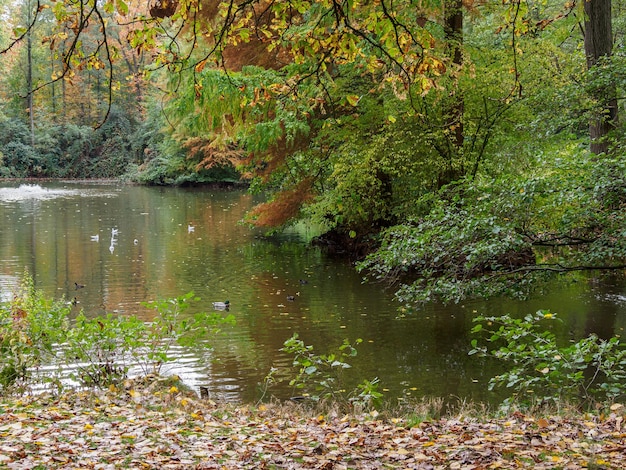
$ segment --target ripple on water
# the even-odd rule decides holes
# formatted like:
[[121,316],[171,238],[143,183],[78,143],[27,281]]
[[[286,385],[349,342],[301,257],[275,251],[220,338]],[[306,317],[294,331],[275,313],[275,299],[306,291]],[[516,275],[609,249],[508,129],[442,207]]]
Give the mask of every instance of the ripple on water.
[[5,302],[11,300],[13,296],[20,284],[21,280],[19,276],[14,275],[0,274],[0,302]]

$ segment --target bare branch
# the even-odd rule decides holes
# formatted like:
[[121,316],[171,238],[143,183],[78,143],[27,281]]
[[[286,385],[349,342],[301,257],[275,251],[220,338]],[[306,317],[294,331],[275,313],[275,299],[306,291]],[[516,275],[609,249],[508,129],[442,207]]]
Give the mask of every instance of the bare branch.
[[101,25],[102,36],[102,40],[98,46],[97,50],[93,53],[96,55],[101,46],[104,45],[108,64],[108,73],[109,77],[108,92],[107,109],[105,115],[99,124],[95,128],[97,129],[103,125],[107,120],[111,110],[113,98],[112,92],[113,90],[113,63],[110,51],[110,48],[108,40],[105,21],[97,7],[96,8],[97,2],[94,2],[94,11]]
[[594,270],[605,271],[626,269],[626,264],[610,265],[586,265],[568,266],[558,263],[553,264],[541,264],[525,266],[508,271],[502,271],[496,272],[486,278],[487,281],[499,277],[507,276],[519,273],[546,272],[551,272],[562,273],[580,271],[596,271]]

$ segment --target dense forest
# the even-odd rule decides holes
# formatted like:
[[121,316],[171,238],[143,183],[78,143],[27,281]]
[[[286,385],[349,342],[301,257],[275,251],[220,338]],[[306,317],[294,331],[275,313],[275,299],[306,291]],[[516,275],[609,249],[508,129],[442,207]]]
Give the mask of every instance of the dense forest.
[[371,278],[396,283],[397,297],[408,306],[435,299],[457,301],[470,296],[523,295],[547,277],[585,271],[622,275],[626,267],[626,151],[623,120],[626,73],[626,5],[620,0],[505,0],[497,2],[465,0],[390,1],[152,0],[149,4],[122,0],[0,0],[4,22],[0,30],[0,178],[116,178],[144,184],[171,185],[243,182],[268,198],[248,214],[248,222],[273,231],[302,218],[318,224],[324,232],[317,241],[359,259],[359,268]]

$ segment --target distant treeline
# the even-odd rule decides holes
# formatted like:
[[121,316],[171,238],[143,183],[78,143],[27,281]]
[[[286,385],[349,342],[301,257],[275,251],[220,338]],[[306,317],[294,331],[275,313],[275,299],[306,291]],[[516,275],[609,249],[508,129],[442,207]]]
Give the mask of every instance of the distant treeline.
[[98,128],[70,123],[56,124],[52,123],[39,126],[31,133],[27,122],[17,118],[0,119],[0,178],[57,178],[90,179],[115,178],[147,184],[178,185],[237,181],[240,177],[233,168],[213,168],[209,170],[196,171],[194,163],[188,162],[184,152],[172,141],[168,142],[169,148],[162,148],[165,137],[158,131],[114,108],[104,123]]

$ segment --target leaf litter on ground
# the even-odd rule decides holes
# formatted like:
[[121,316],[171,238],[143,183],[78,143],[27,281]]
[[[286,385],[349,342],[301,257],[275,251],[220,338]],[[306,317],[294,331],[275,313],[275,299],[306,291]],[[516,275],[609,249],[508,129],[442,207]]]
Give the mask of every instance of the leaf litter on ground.
[[0,399],[0,468],[14,469],[55,468],[82,469],[312,469],[512,469],[523,468],[546,469],[626,469],[626,433],[623,428],[624,408],[615,404],[607,414],[581,414],[575,417],[551,416],[536,417],[517,412],[503,418],[448,417],[416,423],[402,417],[391,417],[374,412],[345,414],[334,412],[320,414],[319,410],[298,405],[272,404],[247,405],[219,404],[207,399],[200,399],[177,385],[158,385],[129,381],[123,385],[100,391],[76,391],[58,395],[34,395]]

